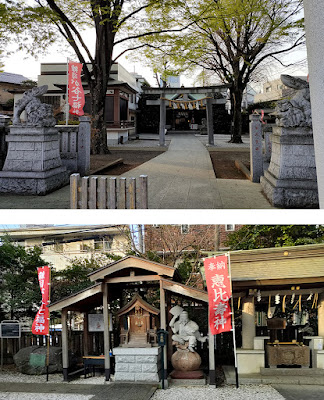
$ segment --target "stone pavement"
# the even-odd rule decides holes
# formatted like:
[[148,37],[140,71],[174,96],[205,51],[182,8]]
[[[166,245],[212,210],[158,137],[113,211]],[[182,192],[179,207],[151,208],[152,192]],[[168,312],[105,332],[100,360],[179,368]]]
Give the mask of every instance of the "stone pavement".
[[272,208],[262,194],[260,185],[246,180],[232,180],[216,179],[208,151],[201,141],[193,135],[172,135],[168,151],[154,158],[121,176],[128,177],[137,177],[143,174],[148,175],[149,193],[149,209],[155,209],[255,209]]
[[312,385],[296,385],[272,384],[271,386],[275,389],[287,400],[317,400],[324,399],[324,386]]
[[[37,383],[14,383],[10,382],[6,383],[0,382],[0,399],[12,398],[7,394],[13,393],[17,394],[16,400],[24,399],[33,400],[34,398],[34,394],[44,394],[43,399],[53,399],[57,398],[59,394],[70,395],[77,395],[80,400],[84,398],[94,400],[149,400],[154,393],[157,387],[156,385],[144,384],[111,383],[102,385],[94,384],[78,384],[56,383],[48,383],[44,382],[43,384]],[[66,395],[66,399],[70,398]],[[53,397],[47,395],[52,395]]]
[[[172,134],[167,138],[171,141],[167,151],[121,176],[128,177],[137,177],[143,174],[148,175],[149,189],[149,209],[267,209],[272,208],[261,192],[261,185],[245,180],[216,179],[208,151],[205,145],[206,137],[197,137],[191,134],[185,135]],[[69,209],[69,185],[45,196],[32,196],[0,195],[0,209]],[[227,143],[229,137],[221,134],[216,141],[217,148],[233,147]],[[154,141],[138,140],[136,146],[140,149],[147,145],[151,146]],[[233,146],[248,146],[248,139],[245,144]],[[128,146],[134,148],[135,143]]]

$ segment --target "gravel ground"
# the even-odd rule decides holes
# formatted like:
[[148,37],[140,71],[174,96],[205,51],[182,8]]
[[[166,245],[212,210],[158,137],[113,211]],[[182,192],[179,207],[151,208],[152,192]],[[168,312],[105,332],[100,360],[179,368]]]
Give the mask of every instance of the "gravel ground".
[[217,388],[211,388],[207,387],[199,388],[172,388],[165,390],[157,390],[151,400],[206,400],[204,399],[213,400],[250,400],[254,399],[259,400],[284,400],[284,397],[280,395],[277,391],[270,386],[264,385],[244,385],[236,389],[236,387],[228,386]]

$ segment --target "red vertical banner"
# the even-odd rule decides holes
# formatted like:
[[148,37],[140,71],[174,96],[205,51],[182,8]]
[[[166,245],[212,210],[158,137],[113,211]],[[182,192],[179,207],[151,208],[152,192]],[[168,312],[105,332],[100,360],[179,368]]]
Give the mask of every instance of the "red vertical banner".
[[208,295],[209,303],[209,312],[210,330],[213,335],[232,330],[230,300],[232,295],[230,278],[228,268],[228,257],[225,255],[205,259],[204,264]]
[[42,295],[42,303],[40,308],[37,313],[32,326],[32,333],[39,335],[49,335],[49,310],[47,306],[49,304],[50,294],[50,269],[48,266],[44,266],[37,269],[38,273],[38,279],[40,288]]
[[82,65],[83,64],[69,61],[68,66],[68,94],[69,104],[71,108],[69,112],[71,114],[80,116],[84,115],[83,106],[84,108],[85,100],[84,91],[82,86],[81,77]]

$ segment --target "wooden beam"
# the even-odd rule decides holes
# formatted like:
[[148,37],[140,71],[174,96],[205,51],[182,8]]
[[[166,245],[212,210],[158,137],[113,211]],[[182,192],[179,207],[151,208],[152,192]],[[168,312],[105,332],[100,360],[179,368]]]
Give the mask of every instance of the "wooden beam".
[[104,329],[104,345],[105,367],[105,373],[106,381],[110,381],[110,352],[109,321],[108,300],[108,284],[104,284],[103,293],[103,307]]
[[67,313],[68,313],[66,309],[62,309],[61,317],[62,329],[62,357],[63,377],[64,381],[68,381],[68,370],[69,366],[68,347],[68,338],[67,317]]
[[162,278],[158,275],[133,275],[135,276],[117,277],[109,278],[105,278],[105,282],[108,283],[128,283],[135,282],[154,281],[158,281]]
[[[162,281],[160,281],[160,325],[161,329],[166,330],[166,306],[165,291],[162,284]],[[163,346],[163,352],[162,356],[164,359],[164,371],[162,371],[162,380],[167,379],[167,346]]]
[[324,282],[324,276],[320,277],[316,277],[298,278],[274,279],[250,280],[243,281],[245,280],[236,280],[240,278],[232,279],[234,289],[236,288],[247,287],[251,286],[251,288],[256,287],[269,286],[288,285],[290,286],[295,285],[308,284],[319,283]]
[[162,278],[161,280],[161,284],[163,289],[168,290],[172,292],[189,298],[208,303],[208,293],[204,291],[187,286],[179,283],[167,280]]

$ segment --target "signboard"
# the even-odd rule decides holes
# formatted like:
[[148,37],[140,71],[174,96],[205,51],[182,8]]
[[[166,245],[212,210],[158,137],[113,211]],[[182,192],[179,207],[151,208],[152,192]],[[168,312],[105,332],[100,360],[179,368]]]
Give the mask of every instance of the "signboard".
[[19,322],[17,321],[11,321],[7,320],[9,321],[2,321],[0,325],[0,337],[3,338],[20,338],[21,336],[21,326]]
[[228,269],[228,260],[226,255],[222,255],[205,259],[204,263],[206,280],[209,303],[209,312],[210,330],[213,335],[232,330],[230,301],[231,297],[231,284]]
[[[104,321],[103,314],[89,314],[88,317],[88,328],[89,332],[103,332],[104,330]],[[112,314],[109,314],[109,331],[112,331]]]

